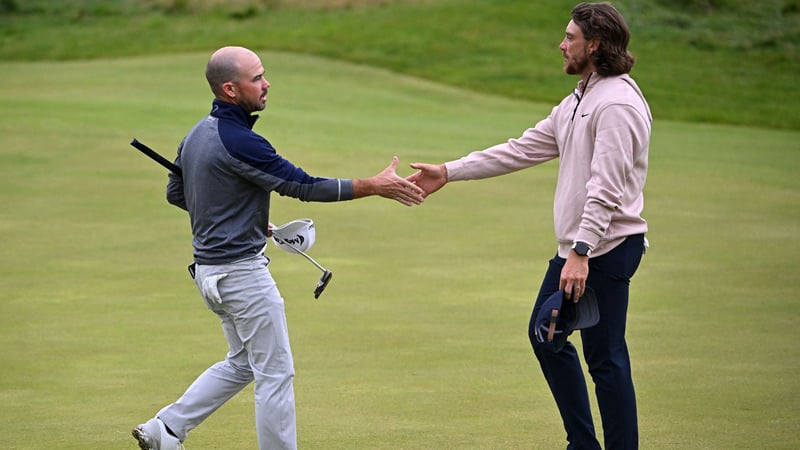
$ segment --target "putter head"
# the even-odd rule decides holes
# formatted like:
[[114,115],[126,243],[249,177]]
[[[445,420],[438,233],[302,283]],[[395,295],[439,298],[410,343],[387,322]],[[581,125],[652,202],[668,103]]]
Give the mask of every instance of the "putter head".
[[317,300],[327,286],[332,277],[332,272],[328,270],[325,270],[317,285],[316,289],[314,291],[314,298]]

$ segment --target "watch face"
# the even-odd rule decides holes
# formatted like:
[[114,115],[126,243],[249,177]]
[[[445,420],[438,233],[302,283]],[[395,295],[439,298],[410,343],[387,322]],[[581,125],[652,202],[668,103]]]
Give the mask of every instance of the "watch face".
[[575,244],[574,248],[576,253],[581,256],[586,256],[590,253],[590,249],[587,243],[579,242]]

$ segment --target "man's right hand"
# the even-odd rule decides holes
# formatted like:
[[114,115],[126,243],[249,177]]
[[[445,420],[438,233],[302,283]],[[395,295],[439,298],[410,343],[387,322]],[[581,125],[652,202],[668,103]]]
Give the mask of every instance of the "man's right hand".
[[448,181],[447,171],[444,164],[437,165],[422,163],[411,163],[410,167],[419,171],[406,178],[407,180],[422,188],[427,196],[441,189]]
[[406,179],[399,176],[396,171],[399,161],[396,155],[388,167],[373,177],[362,179],[353,179],[354,198],[359,198],[374,195],[379,195],[385,198],[393,199],[407,206],[418,205],[424,201],[425,193],[421,188]]

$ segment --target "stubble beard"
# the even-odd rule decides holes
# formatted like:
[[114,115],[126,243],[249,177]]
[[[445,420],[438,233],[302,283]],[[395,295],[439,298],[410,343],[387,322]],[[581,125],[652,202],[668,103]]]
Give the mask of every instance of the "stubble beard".
[[240,104],[239,106],[249,114],[260,111],[264,110],[266,105],[266,98],[263,102],[259,97],[258,101],[250,103],[250,102]]

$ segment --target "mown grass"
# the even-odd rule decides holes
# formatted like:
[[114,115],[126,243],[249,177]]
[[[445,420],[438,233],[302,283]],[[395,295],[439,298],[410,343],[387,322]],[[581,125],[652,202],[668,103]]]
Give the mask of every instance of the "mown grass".
[[[68,3],[46,2],[38,0],[13,0],[17,11],[0,17],[0,58],[18,60],[61,60],[194,51],[210,52],[221,45],[240,44],[256,48],[308,53],[381,67],[482,92],[535,101],[555,102],[574,86],[574,80],[563,75],[558,47],[572,4],[558,0],[452,0],[385,2],[351,1],[329,2],[263,1],[212,2],[212,7],[201,7],[204,2],[155,0],[148,2],[82,0]],[[796,87],[796,75],[800,70],[800,12],[796,0],[768,0],[757,2],[688,0],[680,2],[619,0],[617,4],[627,16],[633,32],[631,49],[639,58],[633,74],[647,93],[657,118],[800,129],[800,116],[794,109],[800,102],[800,91]]]
[[[201,74],[208,55],[201,53],[66,62],[2,62],[0,96],[0,190],[4,204],[0,217],[4,241],[0,254],[0,355],[0,400],[5,408],[0,424],[3,448],[133,448],[129,429],[178,396],[195,377],[226,350],[216,319],[204,308],[184,268],[191,254],[187,218],[164,201],[165,172],[126,144],[134,136],[169,155],[185,132],[206,113],[211,100]],[[299,217],[313,217],[319,231],[312,255],[336,273],[320,301],[310,295],[320,274],[304,259],[270,249],[273,270],[286,300],[295,359],[300,446],[306,449],[544,449],[564,446],[560,420],[527,343],[526,322],[546,260],[554,251],[550,205],[557,166],[548,165],[498,179],[452,184],[416,209],[375,198],[340,204],[307,204],[275,197],[271,217],[277,224]],[[646,210],[652,247],[633,283],[629,336],[639,397],[642,449],[795,448],[798,434],[798,297],[792,288],[798,268],[798,167],[797,132],[660,121],[654,127]],[[551,107],[464,91],[361,66],[271,51],[262,55],[272,66],[271,102],[257,126],[286,156],[317,175],[362,176],[378,172],[397,153],[403,162],[447,160],[518,134]],[[254,448],[252,390],[246,389],[190,436],[188,448]]]

